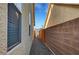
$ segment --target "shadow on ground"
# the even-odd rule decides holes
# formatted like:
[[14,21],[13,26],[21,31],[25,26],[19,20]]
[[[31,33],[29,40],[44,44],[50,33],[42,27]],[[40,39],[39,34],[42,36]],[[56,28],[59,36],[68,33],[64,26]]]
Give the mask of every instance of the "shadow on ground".
[[47,49],[49,48],[45,47],[45,45],[41,43],[38,39],[34,39],[32,45],[30,53],[30,55],[54,55]]

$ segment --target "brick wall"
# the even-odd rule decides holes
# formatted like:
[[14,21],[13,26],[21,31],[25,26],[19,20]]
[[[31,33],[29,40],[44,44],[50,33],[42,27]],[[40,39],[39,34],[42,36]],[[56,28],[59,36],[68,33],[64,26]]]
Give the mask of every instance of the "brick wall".
[[74,19],[70,21],[64,22],[64,23],[53,26],[46,29],[45,30],[45,37],[46,43],[51,50],[55,52],[55,54],[79,54],[79,18],[75,18],[77,19]]

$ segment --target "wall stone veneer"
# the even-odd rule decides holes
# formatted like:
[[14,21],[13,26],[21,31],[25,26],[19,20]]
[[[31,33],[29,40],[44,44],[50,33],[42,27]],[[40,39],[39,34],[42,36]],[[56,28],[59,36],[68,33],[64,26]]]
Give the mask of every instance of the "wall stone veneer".
[[1,54],[6,54],[7,50],[7,4],[1,3],[0,4],[0,54],[3,55]]

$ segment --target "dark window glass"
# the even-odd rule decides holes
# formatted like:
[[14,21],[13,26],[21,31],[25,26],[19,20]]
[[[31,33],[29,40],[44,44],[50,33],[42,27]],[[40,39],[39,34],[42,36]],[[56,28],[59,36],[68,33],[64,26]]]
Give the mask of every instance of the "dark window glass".
[[14,4],[10,3],[8,5],[8,43],[7,41],[8,45],[8,50],[12,49],[12,48],[21,42],[21,13],[20,12]]
[[30,24],[29,26],[29,37],[30,35]]

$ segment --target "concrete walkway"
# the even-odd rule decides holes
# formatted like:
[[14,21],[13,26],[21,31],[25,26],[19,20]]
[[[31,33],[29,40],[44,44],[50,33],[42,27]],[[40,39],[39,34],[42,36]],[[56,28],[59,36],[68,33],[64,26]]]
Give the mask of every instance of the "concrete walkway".
[[48,49],[48,48],[43,45],[38,39],[35,39],[32,44],[31,51],[30,50],[30,55],[53,55]]

